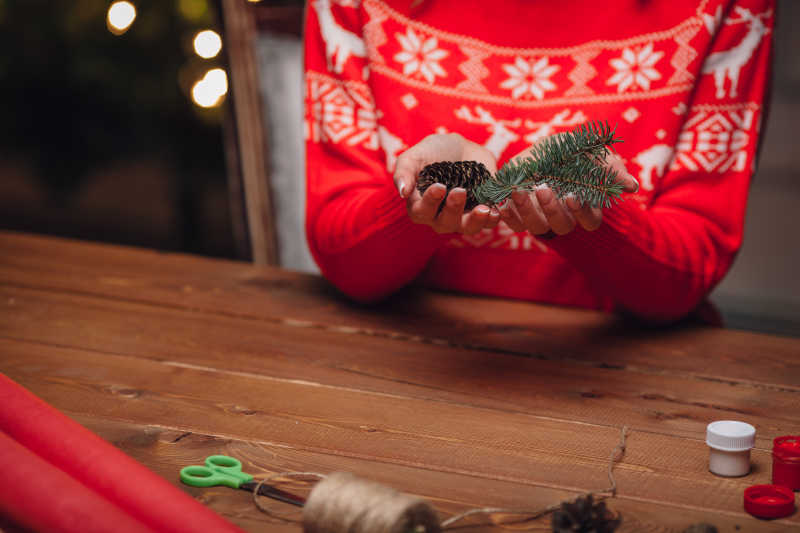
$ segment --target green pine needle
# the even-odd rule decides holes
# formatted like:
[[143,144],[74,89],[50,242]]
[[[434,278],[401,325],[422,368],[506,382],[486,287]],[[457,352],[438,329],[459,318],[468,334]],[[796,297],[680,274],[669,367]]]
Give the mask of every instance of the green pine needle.
[[530,156],[509,161],[490,178],[476,187],[473,193],[478,202],[488,205],[498,205],[515,190],[532,191],[543,184],[549,186],[559,199],[572,194],[581,204],[596,207],[608,207],[619,202],[622,194],[622,184],[617,181],[618,173],[605,166],[606,158],[611,152],[613,145],[622,141],[614,136],[616,129],[598,121],[584,124],[571,131],[545,138],[530,151]]

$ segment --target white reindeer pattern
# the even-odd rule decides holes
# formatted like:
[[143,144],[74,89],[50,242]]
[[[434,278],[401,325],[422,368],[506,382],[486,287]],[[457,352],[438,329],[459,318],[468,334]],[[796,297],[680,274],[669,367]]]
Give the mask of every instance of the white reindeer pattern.
[[480,106],[475,106],[475,115],[467,106],[463,106],[455,111],[455,116],[470,123],[487,125],[488,129],[491,134],[489,138],[483,145],[487,150],[493,154],[496,159],[500,159],[502,154],[510,144],[518,140],[520,136],[508,127],[515,128],[521,124],[521,119],[517,119],[513,121],[499,119],[495,119],[490,112],[484,109]]
[[565,127],[574,126],[586,122],[587,118],[585,114],[580,111],[575,112],[570,118],[570,110],[566,109],[561,112],[553,116],[549,121],[541,122],[537,122],[527,119],[525,121],[525,128],[537,128],[523,138],[529,144],[533,144],[543,138],[552,134],[557,127]]
[[402,139],[388,131],[385,127],[379,125],[377,128],[380,144],[385,154],[387,171],[393,173],[396,165],[398,154],[402,149],[406,148],[406,145]]
[[336,22],[331,9],[331,0],[313,0],[312,4],[317,13],[322,37],[325,42],[328,69],[336,73],[342,73],[344,65],[350,56],[366,57],[366,50],[363,40],[355,34],[345,29]]
[[716,99],[725,98],[725,81],[730,78],[731,84],[729,92],[729,97],[736,97],[739,75],[742,68],[748,61],[768,30],[763,20],[771,15],[771,9],[764,13],[755,15],[747,9],[740,7],[734,8],[740,18],[725,20],[726,25],[742,23],[749,23],[748,31],[739,44],[728,50],[714,53],[709,55],[702,68],[702,74],[713,74],[716,87]]
[[672,161],[674,149],[670,146],[665,144],[657,144],[641,152],[634,157],[633,162],[639,165],[641,169],[638,176],[641,187],[645,190],[653,190],[654,186],[653,182],[654,172],[659,179],[663,176],[668,164]]

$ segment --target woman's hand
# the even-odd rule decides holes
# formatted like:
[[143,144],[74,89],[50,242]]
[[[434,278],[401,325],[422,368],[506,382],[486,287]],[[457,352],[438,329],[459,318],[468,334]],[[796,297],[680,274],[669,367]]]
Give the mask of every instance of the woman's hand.
[[[585,205],[583,207],[575,197],[569,197],[559,200],[550,188],[545,186],[533,192],[515,191],[511,196],[499,209],[501,218],[511,229],[518,232],[527,231],[534,235],[542,235],[551,231],[558,235],[564,235],[572,231],[578,224],[589,232],[599,228],[602,222],[602,210]],[[639,188],[638,182],[626,169],[619,155],[612,153],[607,160],[607,165],[618,172],[618,178],[622,183],[624,192],[636,192]],[[515,157],[527,156],[530,150],[526,150]]]
[[[491,174],[496,171],[496,162],[494,156],[482,146],[468,140],[457,134],[434,134],[428,136],[401,154],[398,158],[394,175],[394,181],[401,197],[407,200],[408,215],[414,223],[428,225],[438,233],[461,233],[469,235],[477,233],[485,228],[493,228],[500,221],[500,213],[496,208],[491,209],[485,205],[478,205],[468,213],[464,212],[467,196],[466,190],[462,188],[455,188],[448,194],[445,186],[441,184],[431,185],[422,196],[416,187],[417,176],[426,165],[440,161],[477,161],[483,163]],[[446,195],[446,202],[439,213],[438,209]]]

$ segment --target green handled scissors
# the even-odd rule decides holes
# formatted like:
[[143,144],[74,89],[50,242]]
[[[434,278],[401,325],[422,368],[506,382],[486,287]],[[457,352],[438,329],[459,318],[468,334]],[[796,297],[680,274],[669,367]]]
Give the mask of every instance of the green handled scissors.
[[[253,476],[242,471],[242,463],[235,458],[223,455],[211,455],[205,459],[205,466],[193,465],[185,467],[180,471],[180,478],[183,483],[192,486],[199,487],[224,486],[253,492],[260,483],[253,481]],[[261,484],[258,494],[301,507],[305,504],[305,499],[265,484]]]

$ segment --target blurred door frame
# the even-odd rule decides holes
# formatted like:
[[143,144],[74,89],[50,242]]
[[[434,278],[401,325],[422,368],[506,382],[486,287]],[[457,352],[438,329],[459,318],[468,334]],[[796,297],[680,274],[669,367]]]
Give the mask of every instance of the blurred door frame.
[[228,113],[224,129],[230,200],[234,232],[239,255],[258,264],[279,265],[278,242],[273,204],[274,198],[270,185],[269,152],[269,132],[265,125],[265,111],[259,92],[259,80],[255,50],[255,44],[259,29],[269,29],[298,35],[302,33],[303,3],[269,2],[251,2],[244,0],[221,0],[232,97],[232,113]]

